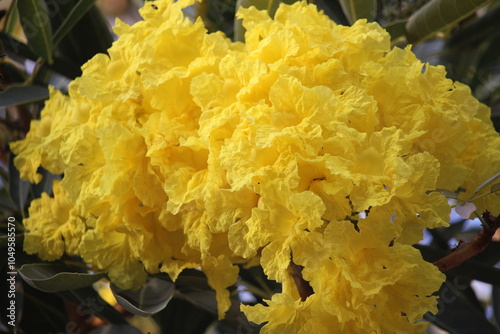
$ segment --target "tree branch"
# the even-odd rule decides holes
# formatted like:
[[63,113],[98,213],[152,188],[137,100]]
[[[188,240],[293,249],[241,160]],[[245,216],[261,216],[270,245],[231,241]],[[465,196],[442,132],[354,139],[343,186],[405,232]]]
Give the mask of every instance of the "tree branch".
[[492,215],[489,211],[485,211],[482,216],[486,224],[476,237],[475,237],[468,243],[453,251],[448,255],[432,263],[437,266],[442,273],[460,265],[467,260],[480,253],[487,247],[496,231],[500,226],[500,219]]

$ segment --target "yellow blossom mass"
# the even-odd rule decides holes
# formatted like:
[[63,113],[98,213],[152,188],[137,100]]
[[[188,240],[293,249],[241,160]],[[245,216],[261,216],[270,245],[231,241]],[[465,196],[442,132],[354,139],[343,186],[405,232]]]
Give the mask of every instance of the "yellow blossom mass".
[[[274,17],[252,7],[238,11],[246,30],[245,43],[231,41],[220,32],[208,34],[200,18],[193,22],[181,12],[195,0],[159,0],[141,9],[143,20],[131,26],[118,21],[114,31],[120,36],[106,54],[97,55],[83,66],[83,75],[70,83],[68,95],[52,89],[40,120],[33,121],[26,139],[11,144],[22,178],[39,183],[38,166],[65,177],[54,185],[54,198],[44,195],[32,203],[26,224],[25,250],[49,261],[59,258],[65,253],[77,255],[107,273],[119,288],[136,289],[152,274],[167,273],[174,281],[183,269],[201,267],[217,294],[220,318],[230,306],[228,287],[236,282],[239,263],[259,263],[268,277],[283,284],[283,290],[264,305],[242,307],[248,318],[257,323],[267,322],[261,333],[397,333],[424,332],[427,324],[420,321],[426,311],[437,312],[436,299],[433,295],[445,278],[434,265],[425,262],[411,245],[421,240],[423,229],[446,225],[450,209],[446,198],[433,190],[466,188],[465,199],[479,184],[500,169],[500,139],[489,121],[489,109],[471,96],[468,86],[446,79],[443,67],[421,63],[409,49],[390,48],[390,36],[377,24],[359,20],[350,27],[337,25],[310,3],[281,4]],[[315,292],[306,298],[300,297],[289,270],[291,262],[303,267],[302,275]],[[500,204],[499,196],[489,196],[477,201],[479,210]]]

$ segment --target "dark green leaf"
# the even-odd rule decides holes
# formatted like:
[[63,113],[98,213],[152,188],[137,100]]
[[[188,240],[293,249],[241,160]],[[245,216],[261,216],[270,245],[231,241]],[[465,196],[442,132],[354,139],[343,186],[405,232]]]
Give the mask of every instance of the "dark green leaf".
[[19,20],[19,14],[18,10],[17,5],[18,0],[14,0],[11,5],[8,12],[7,17],[3,31],[8,34],[12,35],[14,33],[16,25]]
[[19,295],[16,294],[16,308],[19,312],[21,316],[21,321],[18,328],[24,331],[18,333],[65,333],[65,326],[68,321],[64,306],[64,301],[56,294],[49,294],[36,289],[27,284],[18,276],[18,288]]
[[398,20],[391,22],[384,26],[384,27],[391,36],[391,40],[394,40],[406,34],[406,28],[405,28],[407,21],[406,19],[400,19],[402,20]]
[[498,287],[493,287],[492,292],[493,315],[493,316],[497,324],[500,324],[500,288]]
[[10,153],[9,162],[9,187],[10,195],[13,201],[24,215],[24,209],[29,194],[30,184],[28,181],[21,180],[19,172],[13,163],[14,155]]
[[124,307],[128,311],[136,315],[145,316],[149,316],[160,311],[165,308],[168,303],[173,296],[175,291],[175,284],[156,278],[151,278],[139,291],[122,290],[111,284],[111,290],[120,305]]
[[[58,56],[62,59],[76,63],[78,68],[98,53],[106,53],[108,48],[112,45],[113,39],[107,22],[100,11],[94,5],[88,11],[65,35],[58,44],[57,51]],[[56,14],[52,20],[53,27],[60,27],[71,13],[76,2],[66,0],[65,3],[60,5]],[[75,78],[68,75],[64,72],[59,72],[70,78]]]
[[470,287],[467,281],[462,280],[456,277],[448,277],[447,281],[444,283],[438,293],[438,307],[439,311],[436,315],[426,314],[425,318],[436,325],[453,333],[470,334],[480,333],[497,334],[498,332],[494,326],[486,319],[484,312],[473,291]]
[[472,14],[491,0],[432,0],[411,16],[406,24],[407,38],[410,43],[415,43],[426,38],[447,27],[462,20]]
[[[33,61],[37,60],[38,56],[32,52],[28,46],[16,40],[3,32],[0,32],[0,41],[5,48],[9,51],[9,57],[22,62],[26,59],[29,59]],[[53,70],[64,75],[69,78],[75,78],[81,74],[80,66],[74,63],[73,59],[62,58],[56,56],[52,65],[44,64],[43,66]]]
[[29,85],[27,86],[11,86],[0,94],[0,107],[6,107],[36,102],[46,100],[49,96],[49,91],[47,87],[36,85]]
[[0,208],[3,208],[8,210],[12,212],[12,211],[16,211],[18,210],[17,205],[13,202],[11,197],[9,193],[6,188],[2,188],[1,190],[0,188]]
[[500,13],[500,6],[493,6],[493,8],[488,10],[486,13],[453,33],[446,42],[447,46],[449,47],[461,49],[468,47],[472,47],[476,48],[476,52],[478,46],[485,41],[496,38],[496,36],[500,35],[500,20],[498,20]]
[[349,25],[348,19],[346,18],[341,6],[338,1],[324,0],[316,0],[315,3],[319,10],[323,10],[326,15],[332,20],[338,24],[343,25]]
[[207,277],[202,271],[194,269],[184,269],[181,273],[175,282],[176,288],[182,290],[186,289],[193,290],[212,290],[208,283]]
[[17,2],[20,17],[20,21],[25,35],[28,40],[28,44],[37,55],[42,57],[52,64],[53,60],[53,45],[52,30],[46,4],[44,0],[23,0]]
[[4,47],[12,53],[19,56],[36,61],[38,56],[34,54],[27,45],[20,42],[4,32],[0,32],[0,41],[2,42],[2,46]]
[[96,0],[81,0],[74,6],[69,14],[62,23],[56,31],[54,35],[53,41],[54,47],[58,45],[62,39],[62,38],[66,36],[69,32],[93,6]]
[[[168,304],[167,307],[160,312],[153,315],[153,317],[162,328],[168,328],[168,333],[196,334],[206,333],[207,327],[217,319],[216,314],[209,313],[202,309],[198,308],[188,301],[174,297]],[[244,331],[241,333],[249,333]]]
[[199,270],[193,269],[184,269],[175,282],[176,289],[176,297],[186,300],[194,305],[207,311],[212,314],[217,314],[217,304],[214,290],[209,285],[205,274]]
[[189,290],[180,291],[180,290],[176,292],[176,296],[190,302],[194,305],[207,311],[213,314],[217,314],[217,305],[215,291],[211,291],[205,290],[206,291]]
[[339,0],[345,15],[351,25],[356,21],[364,18],[369,21],[373,21],[377,15],[377,0]]
[[20,276],[30,285],[42,291],[49,292],[55,292],[78,289],[89,286],[107,275],[104,273],[99,273],[93,274],[74,272],[68,272],[69,268],[66,266],[60,264],[50,263],[36,263],[34,264],[24,264],[19,270]]

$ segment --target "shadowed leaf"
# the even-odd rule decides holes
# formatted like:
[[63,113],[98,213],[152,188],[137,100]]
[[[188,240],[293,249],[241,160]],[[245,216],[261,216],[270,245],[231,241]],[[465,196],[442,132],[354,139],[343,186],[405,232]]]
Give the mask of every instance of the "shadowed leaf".
[[175,291],[175,284],[158,278],[154,278],[149,281],[138,291],[122,290],[111,284],[111,290],[120,305],[124,307],[128,311],[136,315],[144,316],[149,316],[160,311],[165,308],[170,300],[173,296]]
[[24,213],[24,208],[29,195],[30,183],[21,179],[19,172],[13,163],[14,155],[10,153],[9,162],[9,189],[11,198],[23,215]]
[[29,284],[35,288],[45,292],[57,292],[78,289],[89,286],[93,283],[106,276],[106,273],[86,274],[88,273],[69,272],[70,269],[66,266],[60,264],[50,263],[37,263],[33,264],[24,264],[19,270],[20,276]]
[[373,21],[377,14],[377,0],[339,0],[345,15],[351,25],[356,21],[364,18],[369,21]]
[[12,35],[15,31],[16,26],[19,20],[19,12],[17,8],[17,4],[18,0],[14,0],[8,12],[7,17],[3,31],[8,34]]
[[36,85],[29,85],[27,86],[12,86],[5,90],[4,92],[0,93],[0,107],[6,107],[36,102],[46,100],[49,96],[49,92],[47,87]]
[[449,26],[462,20],[473,13],[481,7],[488,3],[491,0],[432,0],[411,16],[406,24],[407,38],[410,43],[414,43],[427,38],[439,31]]
[[96,0],[81,0],[74,6],[69,14],[62,23],[56,31],[54,35],[53,41],[54,47],[58,45],[64,36],[65,37],[71,30],[90,9],[94,4]]
[[53,61],[53,46],[52,31],[47,7],[45,1],[41,0],[23,0],[17,2],[20,17],[20,21],[27,39],[28,39],[28,44],[37,55],[46,59],[50,65]]
[[384,27],[391,36],[391,40],[394,40],[400,37],[405,35],[406,31],[405,28],[407,21],[406,19],[401,19],[403,20],[398,20],[391,22],[384,26]]
[[457,277],[449,276],[438,292],[438,313],[435,315],[428,313],[423,317],[434,324],[452,333],[483,333],[494,334],[498,333],[496,329],[485,317],[484,312],[473,291],[466,280],[460,279]]

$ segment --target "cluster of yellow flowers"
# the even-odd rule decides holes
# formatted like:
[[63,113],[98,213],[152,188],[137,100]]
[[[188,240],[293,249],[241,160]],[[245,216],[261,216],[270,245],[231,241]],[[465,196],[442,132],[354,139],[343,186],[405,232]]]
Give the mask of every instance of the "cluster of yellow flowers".
[[[267,306],[241,306],[250,320],[257,323],[268,322],[261,333],[400,332],[422,331],[427,325],[419,321],[426,311],[436,312],[436,297],[432,296],[445,277],[411,245],[421,240],[423,229],[446,225],[450,208],[444,196],[431,190],[466,188],[468,193],[500,167],[500,140],[489,120],[489,109],[472,97],[468,88],[445,78],[445,69],[422,64],[409,49],[390,49],[390,37],[379,25],[360,20],[351,27],[338,26],[311,4],[281,5],[272,20],[267,12],[248,7],[237,14],[247,30],[244,43],[233,43],[220,32],[208,34],[200,18],[192,23],[181,11],[195,0],[158,0],[140,10],[145,20],[130,26],[118,21],[114,31],[120,36],[106,55],[99,54],[83,66],[83,75],[70,84],[68,96],[52,89],[40,121],[33,121],[27,139],[11,144],[23,179],[40,182],[39,165],[56,174],[64,174],[63,181],[54,184],[54,198],[45,195],[32,203],[25,241],[26,250],[50,261],[61,257],[64,253],[78,255],[96,267],[108,271],[110,279],[121,288],[139,288],[149,273],[167,272],[174,281],[183,269],[199,267],[206,273],[210,285],[215,289],[221,318],[230,305],[228,287],[237,280],[237,263],[260,264],[269,278],[283,283],[283,292],[275,294]],[[302,274],[315,293],[301,299],[289,270],[291,262],[303,267]],[[500,201],[490,195],[477,204],[480,209]]]

